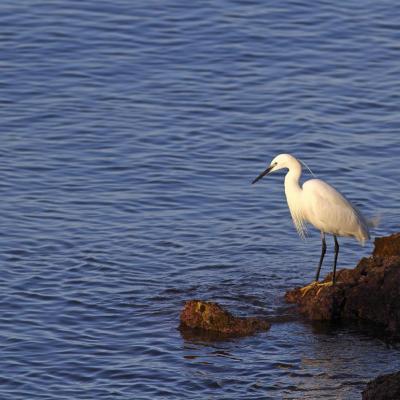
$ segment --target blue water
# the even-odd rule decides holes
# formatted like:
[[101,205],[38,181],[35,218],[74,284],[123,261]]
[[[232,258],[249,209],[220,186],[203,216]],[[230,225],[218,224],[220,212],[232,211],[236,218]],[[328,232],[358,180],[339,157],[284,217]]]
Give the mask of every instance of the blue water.
[[[400,11],[397,0],[320,2],[292,1],[267,2],[259,0],[186,2],[182,0],[112,1],[4,1],[0,2],[0,196],[1,200],[0,223],[0,399],[356,399],[368,380],[381,373],[400,369],[400,349],[386,345],[367,331],[349,327],[316,327],[299,318],[283,301],[285,291],[313,279],[320,249],[319,234],[314,231],[306,242],[298,238],[285,203],[282,172],[268,177],[255,186],[249,184],[276,154],[287,151],[304,160],[318,177],[326,180],[346,194],[367,215],[382,214],[381,225],[372,234],[380,236],[399,231]],[[269,332],[219,343],[181,335],[177,328],[183,301],[194,298],[218,301],[237,314],[266,316],[275,322]],[[353,267],[358,259],[371,253],[372,243],[363,248],[351,239],[341,239],[340,267]],[[333,247],[330,240],[323,275],[331,269]]]

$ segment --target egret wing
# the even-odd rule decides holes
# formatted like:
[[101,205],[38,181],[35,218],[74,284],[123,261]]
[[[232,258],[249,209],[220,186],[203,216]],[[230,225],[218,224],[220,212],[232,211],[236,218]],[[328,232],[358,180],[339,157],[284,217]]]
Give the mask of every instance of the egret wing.
[[354,236],[359,237],[360,235],[368,237],[368,229],[365,220],[357,209],[339,192],[331,186],[323,181],[316,179],[306,182],[303,186],[304,194],[307,205],[308,218],[310,222],[322,231],[342,236]]

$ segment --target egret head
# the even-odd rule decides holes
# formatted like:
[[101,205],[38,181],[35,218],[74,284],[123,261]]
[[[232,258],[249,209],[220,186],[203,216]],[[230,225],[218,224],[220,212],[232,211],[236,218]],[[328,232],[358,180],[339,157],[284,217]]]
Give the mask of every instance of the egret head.
[[268,174],[275,171],[285,168],[289,168],[290,164],[292,166],[294,161],[298,163],[298,162],[294,157],[289,154],[280,154],[274,158],[271,162],[269,166],[251,183],[253,184],[257,182],[257,181],[261,179]]

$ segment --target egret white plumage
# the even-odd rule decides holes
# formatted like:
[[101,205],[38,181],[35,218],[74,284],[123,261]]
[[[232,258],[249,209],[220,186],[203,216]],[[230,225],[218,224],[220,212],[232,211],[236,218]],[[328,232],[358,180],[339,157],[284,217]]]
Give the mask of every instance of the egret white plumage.
[[285,168],[288,169],[284,182],[286,199],[295,226],[300,236],[304,239],[306,232],[306,223],[310,223],[316,228],[321,231],[322,245],[321,255],[316,274],[316,282],[318,282],[321,268],[326,251],[325,234],[332,234],[335,242],[335,251],[332,284],[336,283],[336,269],[339,247],[337,236],[350,236],[354,237],[363,244],[366,240],[370,239],[369,227],[374,226],[373,222],[366,219],[355,206],[350,203],[341,193],[325,182],[319,179],[310,179],[300,186],[299,181],[302,170],[301,164],[296,158],[289,154],[280,154],[274,158],[270,164],[252,183],[255,183],[269,173]]

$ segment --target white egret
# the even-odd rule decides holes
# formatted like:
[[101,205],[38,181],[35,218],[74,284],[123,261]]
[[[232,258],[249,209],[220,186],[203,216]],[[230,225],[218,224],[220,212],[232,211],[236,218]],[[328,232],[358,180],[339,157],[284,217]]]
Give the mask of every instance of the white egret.
[[286,174],[284,183],[287,202],[294,224],[300,236],[304,239],[306,232],[306,223],[309,223],[321,231],[322,245],[321,255],[316,274],[316,282],[318,282],[321,268],[326,251],[325,234],[332,234],[334,238],[335,248],[332,283],[335,284],[336,280],[336,269],[339,247],[337,236],[350,236],[354,237],[363,244],[366,240],[370,239],[369,227],[374,226],[375,223],[366,219],[355,206],[350,203],[341,193],[325,182],[319,179],[311,179],[305,182],[301,188],[299,181],[302,170],[301,164],[296,158],[289,154],[280,154],[274,158],[270,164],[252,183],[255,183],[269,173],[285,168],[289,170]]

